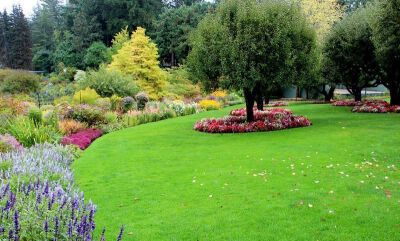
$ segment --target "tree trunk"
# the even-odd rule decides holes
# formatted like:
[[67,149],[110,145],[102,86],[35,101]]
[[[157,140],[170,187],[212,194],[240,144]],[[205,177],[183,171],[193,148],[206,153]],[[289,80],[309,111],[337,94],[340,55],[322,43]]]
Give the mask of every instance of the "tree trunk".
[[261,93],[258,93],[256,97],[257,109],[262,111],[263,109],[263,98]]
[[396,87],[398,88],[391,88],[390,91],[390,105],[400,105],[400,87]]
[[333,98],[334,94],[335,87],[330,86],[329,89],[329,90],[325,96],[325,101],[329,101]]
[[244,94],[246,105],[247,118],[247,122],[251,122],[254,121],[254,114],[253,110],[254,104],[254,97],[252,93],[249,89],[244,89]]
[[362,95],[362,90],[360,89],[355,90],[354,88],[353,93],[355,102],[356,101],[361,101]]
[[306,99],[309,99],[309,89],[307,88],[305,89]]
[[175,66],[175,59],[174,50],[172,50],[171,53],[171,67]]
[[265,96],[264,97],[264,101],[266,102],[264,102],[267,106],[269,104],[270,100],[270,94],[268,93],[267,92]]

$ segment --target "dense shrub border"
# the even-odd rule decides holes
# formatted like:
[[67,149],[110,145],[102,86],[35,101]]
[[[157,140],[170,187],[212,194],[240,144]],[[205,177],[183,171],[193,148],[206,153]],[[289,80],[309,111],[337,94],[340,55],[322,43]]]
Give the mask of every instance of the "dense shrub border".
[[258,132],[271,131],[291,128],[311,126],[311,122],[306,118],[302,116],[294,116],[291,110],[275,108],[261,111],[257,110],[254,111],[254,121],[250,123],[246,122],[246,108],[236,109],[231,111],[229,116],[217,119],[204,119],[195,123],[194,130],[203,132],[214,133],[235,133]]

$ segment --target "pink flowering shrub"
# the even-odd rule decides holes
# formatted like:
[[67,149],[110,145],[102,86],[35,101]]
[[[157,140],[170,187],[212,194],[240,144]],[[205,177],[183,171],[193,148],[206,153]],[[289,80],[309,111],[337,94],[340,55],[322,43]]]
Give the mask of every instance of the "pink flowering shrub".
[[23,147],[14,137],[7,133],[3,134],[5,135],[0,135],[0,153],[2,152],[6,152],[16,150],[22,151]]
[[201,121],[195,123],[194,130],[211,133],[235,133],[254,132],[271,131],[292,128],[310,126],[311,122],[307,118],[300,116],[296,116],[292,114],[292,111],[285,109],[275,109],[277,108],[262,111],[256,110],[254,112],[254,121],[249,123],[246,120],[246,108],[231,110],[229,116],[217,119],[204,119]]
[[63,145],[67,145],[71,144],[76,145],[81,149],[83,150],[87,148],[94,140],[100,137],[103,133],[104,132],[100,129],[86,129],[78,132],[69,136],[64,137],[61,142]]

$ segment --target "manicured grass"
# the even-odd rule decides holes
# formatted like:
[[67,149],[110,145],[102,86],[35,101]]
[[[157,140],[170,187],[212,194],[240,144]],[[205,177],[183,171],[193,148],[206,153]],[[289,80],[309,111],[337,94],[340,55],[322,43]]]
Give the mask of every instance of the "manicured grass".
[[298,104],[287,107],[296,113],[307,116],[314,124],[310,127],[260,133],[236,134],[209,134],[192,131],[195,122],[206,117],[220,117],[228,114],[231,108],[137,126],[107,135],[95,141],[73,165],[76,178],[86,196],[99,206],[96,218],[98,229],[107,228],[108,239],[114,240],[122,223],[126,226],[124,240],[325,240],[400,240],[400,118],[400,114],[359,114],[350,112],[351,107],[334,107],[327,105]]

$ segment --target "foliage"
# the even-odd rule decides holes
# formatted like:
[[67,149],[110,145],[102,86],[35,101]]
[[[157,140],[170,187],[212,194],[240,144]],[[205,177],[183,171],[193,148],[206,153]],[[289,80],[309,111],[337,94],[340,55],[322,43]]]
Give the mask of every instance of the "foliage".
[[371,29],[368,23],[371,15],[371,8],[365,8],[363,7],[358,9],[350,14],[345,16],[343,20],[337,23],[333,28],[331,32],[327,37],[324,46],[324,56],[330,64],[324,67],[323,65],[325,77],[336,84],[343,84],[354,97],[356,101],[361,101],[361,92],[365,87],[375,87],[381,76],[381,69],[375,55],[375,48],[371,38]]
[[0,113],[3,114],[9,114],[14,116],[22,114],[26,112],[26,103],[25,103],[14,98],[0,97]]
[[91,106],[87,104],[83,104],[85,105],[79,105],[70,109],[66,114],[67,118],[71,119],[88,124],[89,127],[95,124],[100,123],[104,121],[104,118],[102,114],[102,109],[99,107],[95,106]]
[[15,69],[21,69],[30,70],[32,67],[32,42],[30,28],[28,20],[25,16],[20,5],[13,5],[12,12],[8,15],[6,11],[0,14],[0,62],[3,66]]
[[109,124],[116,123],[118,120],[118,114],[114,113],[116,112],[109,112],[111,111],[107,112],[104,115],[104,117],[105,123]]
[[49,73],[52,71],[54,63],[53,54],[53,52],[48,50],[40,50],[34,55],[33,60],[33,65],[35,70],[40,71],[44,71],[48,73]]
[[41,124],[43,120],[43,114],[41,110],[37,107],[36,106],[32,106],[29,110],[28,113],[28,117],[37,125]]
[[153,109],[146,109],[139,111],[134,110],[132,111],[128,111],[128,113],[124,115],[123,120],[126,126],[134,126],[151,122],[155,122],[158,121],[175,117],[175,113],[174,111],[167,108],[157,108]]
[[64,135],[68,135],[72,134],[77,133],[77,132],[87,128],[87,124],[71,119],[66,119],[62,121],[60,121],[58,129]]
[[100,98],[100,97],[95,90],[88,87],[86,89],[82,90],[79,91],[74,94],[73,99],[76,103],[83,104],[94,104],[96,100]]
[[178,102],[176,101],[167,104],[167,108],[173,110],[176,114],[178,116],[184,116],[199,113],[200,111],[199,105],[196,103],[190,103],[186,104],[182,102]]
[[216,110],[220,108],[220,106],[218,102],[214,100],[210,100],[206,99],[205,100],[201,100],[199,103],[200,107],[208,111],[209,110]]
[[154,30],[151,36],[158,47],[159,54],[163,63],[170,63],[172,67],[183,63],[187,56],[189,51],[188,40],[190,31],[196,28],[199,21],[204,17],[207,12],[209,5],[208,3],[197,3],[190,6],[186,5],[183,5],[178,8],[164,8],[162,13],[159,16],[157,20],[153,21],[153,28]]
[[65,66],[63,62],[60,62],[57,67],[58,69],[58,74],[59,82],[63,81],[67,81],[72,82],[74,79],[77,72],[77,69],[74,67],[69,66]]
[[87,50],[86,54],[83,60],[86,68],[92,68],[96,69],[103,63],[104,63],[108,62],[108,58],[109,56],[107,52],[107,48],[104,43],[100,42],[94,42]]
[[128,96],[124,98],[122,102],[123,102],[123,109],[124,111],[128,111],[128,110],[132,109],[132,108],[134,104],[134,99],[132,97]]
[[62,139],[61,142],[64,145],[69,145],[71,144],[79,146],[79,148],[83,150],[87,148],[94,140],[100,137],[103,133],[103,131],[99,129],[93,130],[95,129],[86,129],[84,130],[78,131],[78,132]]
[[110,101],[111,106],[111,110],[116,111],[122,110],[123,106],[123,98],[118,96],[114,94],[114,95],[111,96]]
[[8,120],[3,128],[8,133],[14,137],[25,147],[30,147],[38,143],[44,143],[46,142],[51,143],[55,143],[59,140],[61,136],[53,126],[46,125],[42,124],[35,124],[34,121],[27,117],[23,116],[19,116],[13,120]]
[[92,70],[87,72],[84,80],[79,82],[80,85],[84,87],[88,87],[95,90],[100,96],[105,97],[110,97],[115,94],[122,97],[133,96],[138,93],[138,88],[136,84],[131,76],[124,76],[120,71],[112,69],[107,69],[104,67],[100,67],[99,71]]
[[11,151],[20,150],[20,152],[23,148],[22,146],[14,137],[7,133],[6,133],[3,135],[0,134],[0,153],[3,153]]
[[83,63],[83,59],[85,55],[85,51],[78,51],[74,45],[72,40],[71,39],[67,39],[57,45],[57,48],[54,53],[54,65],[56,66],[61,63],[68,67],[74,67],[79,69],[83,69],[84,65]]
[[341,19],[344,13],[343,7],[339,4],[338,0],[326,0],[322,1],[316,0],[299,0],[301,7],[303,11],[306,15],[308,21],[312,24],[315,29],[317,33],[319,43],[322,42],[333,26],[333,25]]
[[113,60],[109,66],[109,68],[121,71],[124,75],[130,76],[137,80],[137,84],[147,92],[152,100],[162,98],[164,89],[166,83],[165,79],[166,77],[164,71],[159,66],[157,48],[155,44],[150,41],[150,38],[145,35],[145,29],[138,27],[136,31],[132,35],[131,39],[123,44],[123,47],[113,56]]
[[186,98],[190,99],[195,98],[195,97],[200,95],[200,89],[198,85],[194,85],[190,75],[189,70],[185,65],[181,65],[178,67],[173,67],[168,70],[167,75],[167,82],[166,91],[179,97],[180,98]]
[[376,54],[379,62],[382,67],[385,74],[383,77],[381,82],[389,89],[391,97],[390,104],[393,105],[400,105],[400,67],[400,45],[400,5],[398,0],[377,0],[376,7],[371,23],[373,40],[376,48]]
[[147,94],[143,92],[139,93],[135,96],[135,98],[137,102],[137,107],[139,110],[143,110],[145,108],[146,104],[149,100],[149,98]]
[[[314,30],[308,25],[307,21],[296,4],[283,1],[265,1],[261,2],[254,0],[241,1],[237,0],[226,0],[221,3],[215,14],[207,15],[198,28],[193,36],[193,56],[189,60],[196,76],[211,89],[223,85],[225,89],[243,90],[248,112],[247,118],[250,123],[253,117],[252,113],[254,101],[261,102],[266,93],[277,86],[282,87],[303,82],[313,73],[316,47]],[[219,83],[219,79],[224,76],[223,82]]]
[[123,44],[129,40],[130,38],[128,29],[128,25],[124,27],[126,28],[121,29],[121,31],[116,34],[115,35],[112,41],[111,53],[112,55],[117,54],[120,49],[122,48]]
[[5,78],[2,84],[2,92],[19,93],[28,93],[35,90],[39,87],[40,79],[39,75],[33,74],[32,74],[26,71],[18,70],[19,71],[14,71],[5,77]]

